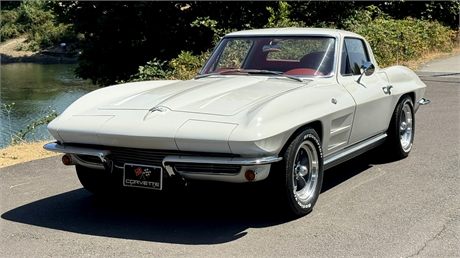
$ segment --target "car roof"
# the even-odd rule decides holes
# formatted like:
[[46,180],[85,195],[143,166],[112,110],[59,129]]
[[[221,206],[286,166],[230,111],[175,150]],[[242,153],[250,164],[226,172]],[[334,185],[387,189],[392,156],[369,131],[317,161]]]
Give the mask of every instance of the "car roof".
[[363,38],[358,34],[343,30],[336,29],[322,28],[302,28],[291,27],[287,28],[271,28],[261,29],[249,30],[234,32],[225,35],[225,37],[253,36],[272,36],[276,35],[281,36],[290,36],[294,35],[297,36],[320,35],[325,35],[337,37],[343,37],[347,36],[358,37]]

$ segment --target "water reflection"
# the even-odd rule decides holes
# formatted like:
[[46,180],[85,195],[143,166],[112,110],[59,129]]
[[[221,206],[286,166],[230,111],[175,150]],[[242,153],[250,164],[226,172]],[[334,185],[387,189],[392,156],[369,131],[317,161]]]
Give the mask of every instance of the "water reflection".
[[[51,113],[51,110],[55,110],[60,114],[74,101],[85,94],[99,87],[92,85],[90,81],[76,78],[73,71],[78,64],[45,64],[15,63],[9,64],[1,65],[1,98],[0,96],[1,107],[0,120],[1,130],[0,149],[10,144],[11,134],[16,134],[21,130],[25,130],[28,124],[41,118]],[[28,135],[27,140],[42,140],[51,138],[45,126],[41,126],[35,130],[33,134]],[[8,115],[3,105],[15,103]]]

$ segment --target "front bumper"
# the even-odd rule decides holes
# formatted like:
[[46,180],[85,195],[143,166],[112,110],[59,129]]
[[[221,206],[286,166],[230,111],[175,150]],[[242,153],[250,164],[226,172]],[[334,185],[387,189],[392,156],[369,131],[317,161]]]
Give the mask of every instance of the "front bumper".
[[[245,172],[249,170],[253,171],[256,176],[253,181],[259,181],[264,179],[269,175],[271,164],[282,160],[282,158],[273,156],[267,157],[256,157],[246,158],[242,157],[208,156],[199,156],[188,153],[183,155],[179,153],[163,153],[160,159],[156,154],[157,165],[164,168],[164,175],[168,177],[179,176],[184,179],[216,181],[238,183],[248,182],[245,176]],[[122,155],[108,149],[102,148],[84,147],[67,145],[63,145],[57,142],[45,144],[44,149],[55,152],[66,154],[71,157],[71,165],[80,165],[96,169],[106,170],[112,173],[114,169],[123,169],[125,161],[132,162],[125,157],[119,157]],[[146,161],[139,161],[142,163],[151,162],[144,159]]]

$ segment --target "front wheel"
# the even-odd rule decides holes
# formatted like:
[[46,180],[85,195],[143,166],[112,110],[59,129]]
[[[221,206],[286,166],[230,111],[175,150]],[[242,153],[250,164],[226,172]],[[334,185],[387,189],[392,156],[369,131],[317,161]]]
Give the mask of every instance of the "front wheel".
[[314,129],[308,128],[297,135],[292,141],[285,152],[284,156],[285,170],[285,175],[284,186],[287,203],[293,213],[298,216],[302,216],[311,212],[319,196],[321,190],[323,178],[323,161],[322,150],[319,138]]
[[104,170],[93,169],[79,165],[76,165],[76,172],[79,180],[83,187],[88,191],[94,194],[101,194],[108,193],[113,187],[113,179],[111,174]]

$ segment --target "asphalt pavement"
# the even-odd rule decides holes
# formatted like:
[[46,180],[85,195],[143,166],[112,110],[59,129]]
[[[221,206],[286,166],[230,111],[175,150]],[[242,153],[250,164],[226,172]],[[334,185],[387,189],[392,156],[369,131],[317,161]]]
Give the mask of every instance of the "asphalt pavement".
[[81,188],[73,168],[62,165],[58,156],[24,163],[0,169],[0,257],[378,257],[460,257],[460,159],[459,155],[460,133],[460,75],[459,55],[428,63],[420,69],[419,75],[427,85],[426,96],[432,103],[420,108],[416,115],[415,139],[413,148],[408,158],[395,162],[382,162],[379,156],[366,154],[326,171],[322,193],[312,213],[299,219],[281,219],[270,216],[277,211],[264,196],[264,192],[255,192],[242,188],[215,187],[208,189],[194,188],[190,191],[157,198],[141,192],[110,200],[97,198]]
[[438,77],[436,76],[451,77],[460,77],[460,55],[454,55],[449,57],[435,60],[429,62],[420,66],[417,72],[418,76],[431,76]]

